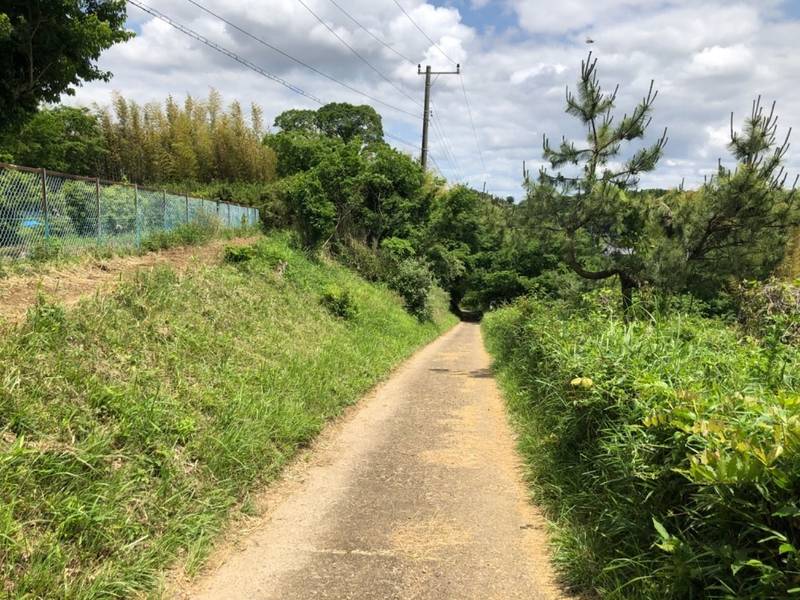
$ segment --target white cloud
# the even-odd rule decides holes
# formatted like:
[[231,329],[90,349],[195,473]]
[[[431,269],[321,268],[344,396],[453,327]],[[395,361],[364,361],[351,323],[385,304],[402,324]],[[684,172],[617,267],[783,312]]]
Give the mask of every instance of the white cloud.
[[[740,124],[756,94],[777,102],[782,124],[800,129],[800,109],[792,86],[800,69],[800,57],[795,50],[800,23],[781,16],[781,0],[559,0],[503,0],[497,11],[511,9],[519,27],[507,32],[466,26],[459,9],[418,0],[400,2],[445,53],[461,64],[488,173],[484,175],[457,76],[441,76],[433,86],[434,108],[447,142],[440,139],[438,124],[431,136],[431,154],[451,179],[459,172],[478,188],[487,177],[490,191],[520,196],[521,164],[525,159],[534,173],[541,160],[541,135],[580,139],[585,135],[575,120],[564,114],[564,88],[573,85],[587,52],[586,37],[593,37],[600,79],[609,89],[620,83],[619,113],[631,110],[654,78],[660,93],[655,106],[651,140],[669,125],[670,142],[658,171],[643,179],[644,185],[694,185],[715,168],[717,157],[725,158],[731,111]],[[341,5],[374,33],[412,61],[407,62],[362,31],[327,0],[303,0],[404,93],[398,92],[340,43],[295,0],[197,0],[208,7],[287,52],[358,89],[415,114],[421,112],[422,81],[415,63],[430,64],[438,71],[453,66],[390,1],[351,0]],[[140,102],[163,99],[168,93],[203,95],[214,85],[228,98],[262,104],[267,121],[288,108],[314,104],[130,7],[130,20],[141,26],[139,37],[104,54],[100,64],[116,75],[110,83],[95,82],[80,89],[74,102],[107,102],[114,88]],[[148,0],[149,4],[325,101],[370,102],[365,98],[312,73],[226,26],[184,0]],[[421,129],[420,120],[377,104],[388,131],[417,145]],[[800,154],[794,150],[789,159],[791,170],[800,172]],[[484,5],[484,0],[459,3],[466,10]],[[453,153],[457,167],[448,159]]]

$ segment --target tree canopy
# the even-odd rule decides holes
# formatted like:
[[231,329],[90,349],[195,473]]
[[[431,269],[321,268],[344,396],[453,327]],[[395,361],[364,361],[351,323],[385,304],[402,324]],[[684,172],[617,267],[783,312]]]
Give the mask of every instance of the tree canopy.
[[76,86],[83,82],[109,79],[112,74],[97,67],[97,61],[103,51],[115,44],[129,39],[133,34],[124,28],[126,13],[124,0],[52,0],[42,1],[12,0],[3,3],[0,12],[0,132],[21,122],[34,113],[43,102],[56,103],[63,94],[73,94]]

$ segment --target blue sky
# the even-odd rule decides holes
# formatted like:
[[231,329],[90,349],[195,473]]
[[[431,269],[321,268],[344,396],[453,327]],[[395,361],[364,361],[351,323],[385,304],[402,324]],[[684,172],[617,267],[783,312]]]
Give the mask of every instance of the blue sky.
[[[447,179],[481,187],[484,180],[495,194],[521,196],[521,164],[524,159],[535,171],[541,164],[541,135],[581,140],[583,131],[564,111],[564,88],[574,83],[591,36],[601,79],[610,88],[619,83],[618,111],[629,111],[647,90],[651,78],[659,90],[650,140],[668,126],[670,141],[660,166],[641,183],[654,186],[696,185],[714,169],[718,158],[728,161],[726,148],[731,111],[739,124],[756,94],[777,102],[783,130],[792,124],[800,132],[800,111],[794,87],[800,63],[795,47],[800,36],[800,0],[453,0],[447,1],[399,0],[408,13],[447,54],[461,63],[477,132],[476,144],[458,77],[442,77],[433,88],[434,125],[430,154]],[[360,90],[419,116],[423,82],[416,72],[416,62],[444,69],[451,66],[391,0],[337,0],[375,35],[388,42],[411,60],[410,64],[381,46],[326,0],[304,0],[334,30],[392,82],[388,84],[343,45],[296,0],[196,0],[207,7],[302,60]],[[262,106],[268,121],[284,110],[313,104],[131,7],[128,22],[137,33],[135,40],[109,50],[100,61],[116,75],[109,83],[96,82],[83,87],[71,102],[108,104],[115,90],[142,103],[163,100],[167,95],[204,97],[213,86],[228,99]],[[145,0],[146,3],[277,75],[327,101],[364,102],[364,98],[306,70],[252,41],[184,0]],[[379,106],[387,131],[412,143],[400,148],[417,155],[421,127],[420,118]],[[800,171],[800,155],[795,151],[787,158],[792,172]],[[622,158],[638,148],[635,144],[624,150]]]

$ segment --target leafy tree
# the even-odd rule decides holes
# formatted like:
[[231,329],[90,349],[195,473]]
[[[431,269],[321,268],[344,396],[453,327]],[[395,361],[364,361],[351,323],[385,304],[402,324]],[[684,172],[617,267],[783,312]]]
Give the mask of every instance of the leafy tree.
[[124,0],[10,0],[0,6],[0,131],[19,123],[35,112],[42,102],[57,102],[63,94],[73,94],[75,86],[85,81],[108,80],[111,74],[98,68],[96,63],[102,51],[117,43],[130,39],[133,34],[124,28],[126,13]]
[[45,168],[58,171],[90,176],[98,175],[106,149],[106,144],[97,117],[85,109],[62,106],[38,112],[13,134],[5,135],[0,142],[0,147],[8,153],[13,161],[19,164]]
[[356,106],[345,103],[330,103],[317,110],[317,125],[322,133],[331,137],[337,137],[347,142],[359,137],[366,144],[383,142],[383,130],[381,117],[371,106],[365,105]]
[[300,132],[318,134],[348,142],[356,138],[361,139],[363,143],[368,144],[383,142],[383,130],[381,117],[371,106],[363,105],[358,106],[345,103],[330,103],[315,111],[294,109],[286,111],[277,116],[273,124],[283,132]]
[[319,129],[317,121],[317,112],[312,110],[290,109],[277,116],[274,121],[274,126],[285,132],[299,131],[309,133],[319,133]]

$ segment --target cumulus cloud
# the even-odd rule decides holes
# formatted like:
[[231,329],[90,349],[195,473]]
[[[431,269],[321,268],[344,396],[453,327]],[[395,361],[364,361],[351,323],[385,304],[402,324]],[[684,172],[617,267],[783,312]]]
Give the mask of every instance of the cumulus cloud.
[[[561,0],[557,3],[541,0],[470,0],[444,6],[423,0],[399,0],[439,48],[431,44],[390,0],[339,0],[339,4],[393,49],[380,45],[328,0],[303,0],[343,39],[391,81],[390,85],[342,44],[296,0],[196,0],[203,5],[294,56],[356,88],[415,115],[421,114],[423,78],[417,74],[417,62],[440,71],[454,67],[440,50],[461,64],[486,168],[481,164],[458,77],[442,75],[433,85],[435,124],[431,139],[431,154],[450,180],[462,178],[479,188],[486,179],[491,192],[520,196],[521,164],[524,159],[534,172],[541,163],[541,135],[579,139],[585,134],[572,118],[564,114],[564,89],[574,83],[588,48],[584,40],[591,36],[602,82],[610,89],[620,83],[619,111],[630,111],[654,80],[660,92],[655,108],[651,140],[668,125],[670,142],[658,171],[642,179],[645,186],[697,185],[715,167],[718,156],[726,159],[730,112],[740,124],[757,94],[776,101],[784,126],[800,125],[800,111],[791,88],[800,64],[795,45],[800,33],[800,22],[787,15],[783,0]],[[111,82],[86,84],[70,102],[107,103],[113,89],[141,102],[163,99],[168,94],[205,95],[213,85],[228,98],[263,105],[268,121],[288,107],[314,107],[314,103],[253,72],[131,7],[128,21],[140,33],[134,40],[105,52],[100,63],[116,75]],[[364,97],[315,74],[210,16],[186,0],[146,0],[150,5],[324,101],[371,102]],[[421,126],[420,119],[377,103],[388,131],[412,143],[412,147],[397,146],[416,155]],[[497,4],[497,14],[511,12],[514,25],[501,27],[479,21]],[[795,152],[789,157],[791,170],[800,171],[800,155]]]

